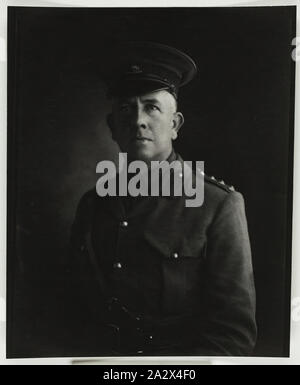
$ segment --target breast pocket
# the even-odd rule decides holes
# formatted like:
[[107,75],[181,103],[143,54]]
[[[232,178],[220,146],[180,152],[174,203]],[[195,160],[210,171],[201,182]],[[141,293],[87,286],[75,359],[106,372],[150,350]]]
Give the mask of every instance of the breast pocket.
[[184,238],[178,247],[173,248],[170,244],[167,248],[168,252],[164,254],[161,260],[162,276],[163,285],[162,292],[162,309],[164,314],[169,315],[179,314],[185,311],[188,311],[191,304],[195,303],[202,283],[202,266],[206,253],[206,238],[190,239]]

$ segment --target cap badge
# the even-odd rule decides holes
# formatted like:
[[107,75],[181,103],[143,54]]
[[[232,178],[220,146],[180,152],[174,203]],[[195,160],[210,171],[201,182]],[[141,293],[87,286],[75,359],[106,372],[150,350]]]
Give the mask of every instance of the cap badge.
[[134,64],[130,66],[128,73],[133,73],[133,74],[137,73],[141,73],[142,71],[141,67],[138,65]]

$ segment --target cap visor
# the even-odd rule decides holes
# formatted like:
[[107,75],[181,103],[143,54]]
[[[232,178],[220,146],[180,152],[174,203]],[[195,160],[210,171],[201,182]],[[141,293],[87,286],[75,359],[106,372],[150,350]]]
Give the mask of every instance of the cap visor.
[[136,96],[143,95],[148,93],[162,90],[166,90],[170,88],[170,84],[159,79],[141,78],[137,79],[133,78],[125,81],[120,82],[115,86],[108,92],[109,96],[117,97],[132,96]]

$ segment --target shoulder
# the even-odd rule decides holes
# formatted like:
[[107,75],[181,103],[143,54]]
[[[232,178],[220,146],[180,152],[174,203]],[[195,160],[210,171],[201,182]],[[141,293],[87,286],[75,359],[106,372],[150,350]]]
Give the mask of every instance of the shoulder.
[[229,231],[233,234],[244,234],[243,236],[246,240],[247,234],[247,223],[245,203],[243,195],[232,186],[227,184],[223,181],[219,181],[215,178],[205,176],[205,189],[204,204],[205,208],[210,215],[212,225],[210,228],[211,233],[221,237]]
[[213,176],[209,176],[205,174],[204,173],[204,178],[205,184],[207,187],[213,191],[217,191],[222,190],[220,191],[225,191],[225,193],[229,193],[236,190],[235,189],[232,185],[230,185],[224,182],[224,180],[219,180],[217,179]]
[[212,176],[204,175],[205,200],[209,203],[211,202],[216,208],[220,208],[224,205],[231,206],[244,206],[244,199],[242,194],[238,191],[231,184],[227,184],[224,180],[219,180]]
[[[204,206],[212,210],[215,210],[222,205],[222,202],[236,202],[237,204],[242,203],[243,205],[243,197],[241,193],[237,191],[235,187],[230,183],[226,183],[223,179],[212,176],[207,175],[199,166],[204,166],[197,162],[193,162],[194,164],[190,167],[192,171],[192,175],[194,180],[196,178],[196,174],[200,174],[203,178],[204,184]],[[176,154],[178,160],[182,163],[186,163],[179,154]]]
[[232,184],[227,183],[222,179],[216,178],[216,177],[205,174],[203,170],[198,168],[194,171],[202,174],[204,182],[204,199],[203,206],[204,210],[208,213],[211,218],[215,218],[217,216],[221,213],[231,216],[235,213],[241,213],[245,211],[245,205],[243,195],[239,192],[236,189]]
[[209,198],[220,200],[226,199],[229,196],[234,196],[238,193],[239,194],[241,194],[236,191],[235,187],[230,184],[226,183],[223,179],[218,179],[213,176],[211,176],[204,174],[204,183],[205,195]]
[[95,199],[97,196],[96,190],[97,189],[93,188],[84,193],[80,199],[80,200],[79,204],[84,205],[88,205],[92,203]]
[[96,202],[97,196],[97,194],[95,188],[93,188],[84,193],[80,199],[77,207],[76,214],[77,219],[84,220],[84,218],[89,216],[93,210]]
[[191,162],[184,160],[177,152],[175,160],[180,162],[184,170],[190,170],[190,176],[191,174],[194,181],[194,178],[201,174],[204,180],[205,188],[209,190],[210,191],[222,194],[222,192],[229,193],[236,190],[235,189],[232,185],[230,185],[225,183],[224,180],[219,180],[213,176],[208,176],[204,171],[204,167],[202,170],[203,165],[202,162]]

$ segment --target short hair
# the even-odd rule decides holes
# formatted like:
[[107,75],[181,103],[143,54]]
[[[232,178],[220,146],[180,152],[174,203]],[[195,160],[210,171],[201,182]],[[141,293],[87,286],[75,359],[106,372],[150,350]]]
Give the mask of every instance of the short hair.
[[[173,93],[172,90],[166,89],[162,89],[164,90],[154,90],[151,92],[165,91],[172,96],[172,99],[174,103],[174,112],[177,112],[178,110],[178,99],[176,95],[176,94]],[[109,99],[111,100],[114,105],[115,101],[122,99],[122,96],[112,96],[110,95]],[[134,97],[133,95],[132,97]]]

